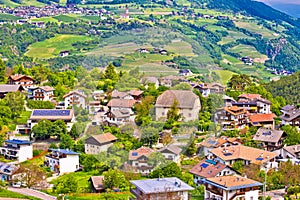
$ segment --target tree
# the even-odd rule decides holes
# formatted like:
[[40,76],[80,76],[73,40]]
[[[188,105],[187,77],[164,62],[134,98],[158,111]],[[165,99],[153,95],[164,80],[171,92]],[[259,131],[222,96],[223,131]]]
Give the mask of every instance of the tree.
[[41,120],[43,121],[39,121],[38,124],[34,125],[32,129],[33,136],[37,139],[46,139],[50,138],[51,134],[50,130],[51,130],[52,125],[51,121],[47,120]]
[[74,142],[70,135],[66,134],[62,134],[60,138],[60,141],[59,148],[64,149],[74,149]]
[[158,152],[154,152],[150,154],[148,160],[148,164],[152,166],[159,167],[159,166],[164,164],[166,160],[164,156],[163,157],[162,153]]
[[168,132],[164,132],[162,138],[161,137],[163,145],[167,145],[173,142],[172,134]]
[[53,136],[57,136],[59,139],[61,135],[67,134],[67,127],[63,120],[56,120],[56,121],[52,123],[50,130],[50,134]]
[[250,86],[252,82],[249,76],[245,74],[240,74],[242,75],[233,75],[230,80],[229,83],[230,88],[234,90],[242,90],[240,91],[244,90],[247,86]]
[[237,161],[233,163],[232,168],[237,171],[240,172],[241,172],[241,171],[243,167],[243,162],[241,161]]
[[126,179],[122,172],[118,170],[114,169],[109,169],[108,171],[103,173],[104,177],[103,184],[105,188],[114,189],[112,188],[117,188],[123,191],[124,190],[125,190],[129,187],[129,183]]
[[196,152],[197,151],[196,142],[195,138],[192,136],[191,136],[190,140],[190,144],[188,148],[187,147],[187,152],[186,152],[188,156],[193,156]]
[[0,83],[5,83],[6,81],[6,75],[5,77],[6,71],[6,67],[2,59],[0,59]]
[[22,65],[17,65],[13,67],[12,72],[14,74],[30,75],[29,74],[29,70],[27,69]]
[[77,141],[74,147],[74,151],[84,153],[85,151],[85,145],[83,140],[81,139]]
[[27,162],[20,164],[20,165],[19,169],[15,172],[15,174],[19,174],[12,180],[15,182],[20,182],[26,184],[26,186],[30,188],[38,186],[40,187],[46,183],[46,174],[44,170],[41,167],[34,163],[26,163]]
[[173,103],[167,113],[167,121],[164,126],[164,128],[169,129],[173,129],[171,128],[177,127],[177,123],[181,117],[181,114],[179,114],[178,101],[175,99]]
[[153,96],[146,96],[146,97],[142,99],[141,103],[137,104],[136,109],[137,116],[136,116],[135,120],[138,125],[144,126],[149,125],[151,121],[150,110],[153,106],[155,99]]
[[72,174],[68,174],[70,175],[63,176],[57,179],[55,182],[53,187],[53,191],[57,194],[65,194],[74,193],[78,191],[78,180],[76,180]]
[[152,171],[149,175],[150,178],[169,177],[176,177],[181,178],[182,174],[181,170],[175,162],[170,162],[170,163],[156,169]]
[[192,88],[190,84],[186,83],[180,83],[176,85],[171,88],[171,90],[191,90]]
[[113,81],[118,81],[119,77],[117,73],[113,64],[111,62],[106,68],[105,72],[104,73],[104,79],[109,79]]
[[141,142],[145,145],[151,147],[158,142],[159,136],[159,134],[158,129],[157,129],[153,127],[146,127],[142,129]]
[[116,85],[115,88],[120,91],[127,91],[137,89],[141,86],[139,79],[135,76],[131,76],[130,74],[125,73],[119,80]]
[[285,144],[289,146],[291,145],[295,145],[300,143],[300,135],[298,131],[295,127],[288,125],[286,125],[282,127],[282,129],[287,135],[286,139],[284,141]]
[[24,105],[25,101],[24,100],[25,98],[23,94],[19,92],[13,92],[15,93],[10,93],[6,94],[5,98],[3,99],[5,103],[5,105],[9,107],[12,113],[12,117],[16,117],[19,116],[24,109],[25,108]]
[[287,191],[288,195],[293,195],[293,193],[296,197],[296,199],[298,199],[298,195],[297,197],[298,193],[300,193],[300,186],[291,186],[293,187],[289,187]]

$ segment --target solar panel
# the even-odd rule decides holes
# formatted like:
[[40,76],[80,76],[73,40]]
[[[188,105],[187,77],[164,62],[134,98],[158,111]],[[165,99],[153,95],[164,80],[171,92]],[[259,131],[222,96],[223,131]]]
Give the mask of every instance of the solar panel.
[[60,110],[51,109],[47,110],[34,110],[33,112],[33,116],[69,116],[70,114],[70,110]]
[[225,153],[224,156],[228,156],[232,155],[232,153]]
[[138,156],[138,153],[136,152],[132,152],[132,156]]
[[261,133],[264,135],[271,135],[273,133],[270,131],[266,132]]
[[205,163],[202,163],[200,166],[204,168],[208,167],[209,165]]
[[261,161],[265,159],[261,157],[257,157],[259,158],[256,158],[256,160]]

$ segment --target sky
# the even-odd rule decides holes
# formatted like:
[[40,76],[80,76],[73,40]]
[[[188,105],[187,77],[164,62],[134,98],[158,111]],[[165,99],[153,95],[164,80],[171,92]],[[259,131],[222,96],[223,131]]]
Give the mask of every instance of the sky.
[[256,1],[261,1],[266,3],[269,4],[281,3],[290,4],[296,4],[300,5],[300,0],[258,0]]

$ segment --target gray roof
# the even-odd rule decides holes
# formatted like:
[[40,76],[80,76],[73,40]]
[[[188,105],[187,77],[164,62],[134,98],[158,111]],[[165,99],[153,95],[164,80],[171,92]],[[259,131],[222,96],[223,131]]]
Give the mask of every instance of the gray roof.
[[200,99],[199,98],[198,96],[191,91],[187,90],[168,90],[166,91],[158,97],[158,98],[155,105],[157,107],[171,107],[173,104],[175,99],[176,100],[178,101],[178,108],[193,108],[195,104],[196,100]]
[[174,177],[170,177],[172,178],[161,178],[155,179],[139,180],[135,180],[129,181],[144,193],[147,194],[159,193],[163,193],[167,191],[169,192],[174,191],[172,192],[186,191],[193,190],[195,189],[178,178]]
[[20,90],[20,86],[22,89],[22,86],[20,85],[14,85],[4,84],[0,84],[0,92],[4,93],[13,92],[18,92],[16,91]]
[[175,145],[169,144],[171,145],[168,145],[164,147],[161,149],[160,148],[160,152],[162,152],[166,150],[167,150],[177,155],[179,155],[181,153],[182,149]]
[[287,146],[283,148],[283,149],[288,152],[294,156],[300,152],[300,145],[298,144],[299,145]]
[[272,142],[276,143],[277,142],[282,138],[284,131],[280,130],[273,130],[262,128],[260,128],[256,133],[253,138],[253,140],[265,142]]

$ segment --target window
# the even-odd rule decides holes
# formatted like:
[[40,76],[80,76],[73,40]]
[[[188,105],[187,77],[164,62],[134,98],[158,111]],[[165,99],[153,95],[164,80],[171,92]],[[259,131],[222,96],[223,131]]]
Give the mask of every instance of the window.
[[166,115],[164,114],[166,113],[162,112],[162,116]]
[[190,113],[187,115],[190,117],[193,115]]

